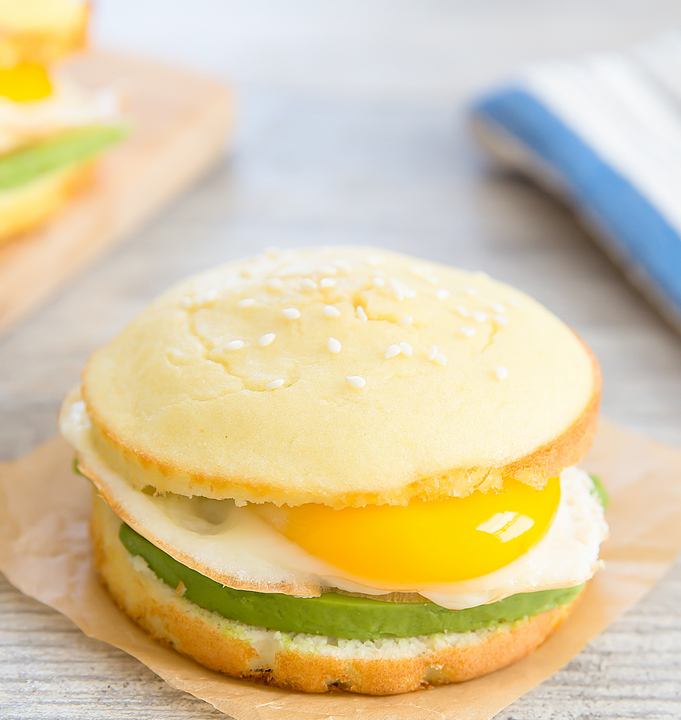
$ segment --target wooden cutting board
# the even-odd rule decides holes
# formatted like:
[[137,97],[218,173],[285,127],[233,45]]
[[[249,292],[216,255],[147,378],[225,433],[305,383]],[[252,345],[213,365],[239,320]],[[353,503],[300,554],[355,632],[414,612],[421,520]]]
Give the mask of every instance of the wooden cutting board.
[[123,90],[132,131],[130,135],[102,159],[94,183],[76,197],[41,229],[26,234],[0,248],[0,332],[48,297],[58,286],[105,249],[129,236],[196,179],[223,155],[232,120],[233,107],[229,90],[218,82],[187,71],[152,61],[94,50],[78,57],[69,64],[69,73],[84,86],[94,89],[113,85]]

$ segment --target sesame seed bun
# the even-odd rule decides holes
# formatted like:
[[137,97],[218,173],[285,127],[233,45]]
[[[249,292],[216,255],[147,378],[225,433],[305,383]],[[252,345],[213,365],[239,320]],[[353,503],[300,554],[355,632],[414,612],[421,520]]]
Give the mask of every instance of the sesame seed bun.
[[338,507],[459,496],[498,485],[509,475],[536,486],[582,458],[594,434],[601,389],[599,364],[584,343],[556,317],[528,296],[483,274],[466,272],[384,251],[344,247],[276,252],[226,265],[178,284],[151,304],[116,338],[91,356],[82,375],[82,395],[93,426],[93,442],[106,462],[139,489],[150,486],[161,492],[293,505],[312,501]]
[[117,537],[120,521],[101,499],[95,496],[91,523],[96,565],[102,579],[118,606],[152,636],[210,668],[238,678],[245,678],[288,689],[307,692],[325,692],[337,690],[376,695],[397,694],[431,686],[472,679],[504,667],[526,656],[542,644],[569,615],[577,601],[516,622],[498,624],[485,629],[463,633],[442,633],[411,638],[384,639],[379,641],[340,640],[323,636],[283,633],[239,623],[198,607],[158,579],[140,557],[132,558]]

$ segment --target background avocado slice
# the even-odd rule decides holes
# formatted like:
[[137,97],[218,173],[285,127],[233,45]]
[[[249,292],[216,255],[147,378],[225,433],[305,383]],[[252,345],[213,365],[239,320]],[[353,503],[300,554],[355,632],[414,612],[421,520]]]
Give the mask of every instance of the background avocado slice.
[[115,125],[103,125],[99,124],[68,131],[30,146],[10,153],[0,158],[0,191],[10,189],[32,181],[42,175],[72,164],[82,162],[99,153],[107,147],[117,142],[127,134],[127,127],[121,124]]

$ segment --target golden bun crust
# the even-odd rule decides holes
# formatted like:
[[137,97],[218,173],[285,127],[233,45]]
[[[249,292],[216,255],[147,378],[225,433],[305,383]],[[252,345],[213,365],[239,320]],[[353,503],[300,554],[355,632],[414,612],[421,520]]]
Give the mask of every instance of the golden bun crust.
[[556,475],[564,469],[578,463],[586,454],[591,446],[597,430],[598,419],[602,390],[602,373],[596,357],[587,345],[582,345],[591,358],[594,382],[594,390],[589,402],[581,416],[563,433],[555,439],[516,461],[509,464],[503,468],[503,477],[514,477],[522,479],[527,476],[548,478]]
[[22,62],[28,62],[47,65],[85,46],[87,38],[87,28],[90,5],[85,2],[75,2],[71,0],[0,0],[0,68],[12,67]]
[[576,601],[518,622],[504,624],[492,629],[458,634],[453,633],[383,641],[379,644],[368,641],[339,641],[330,644],[326,637],[293,635],[240,624],[200,608],[182,597],[156,577],[141,560],[132,558],[118,538],[119,520],[107,509],[103,500],[96,495],[91,523],[96,565],[102,580],[119,607],[152,636],[211,669],[239,678],[245,678],[296,691],[323,692],[338,690],[375,695],[398,694],[432,686],[471,679],[500,669],[526,656],[542,644],[568,616]]
[[17,236],[42,224],[55,213],[92,179],[94,166],[92,160],[53,172],[13,189],[0,192],[0,246],[13,239]]
[[[474,489],[499,486],[510,474],[537,487],[583,457],[595,430],[601,386],[599,365],[591,352],[567,326],[528,296],[483,274],[456,270],[399,254],[352,247],[273,252],[220,267],[179,284],[154,301],[119,336],[91,356],[82,375],[82,395],[93,424],[93,442],[108,464],[138,488],[150,486],[162,492],[294,505],[312,501],[339,507],[466,495]],[[364,378],[365,387],[352,387],[347,378]]]

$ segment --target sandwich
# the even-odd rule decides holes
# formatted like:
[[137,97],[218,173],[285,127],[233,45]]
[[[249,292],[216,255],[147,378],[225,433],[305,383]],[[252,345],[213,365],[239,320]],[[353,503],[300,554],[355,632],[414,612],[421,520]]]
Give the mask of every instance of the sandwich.
[[89,4],[72,0],[0,0],[0,244],[42,223],[91,180],[96,156],[123,137],[126,128],[121,123],[118,97],[110,88],[92,94],[81,88],[64,73],[54,68],[56,63],[85,45]]
[[80,386],[67,396],[60,414],[61,432],[75,450],[76,469],[94,483],[91,530],[96,568],[116,604],[148,633],[209,668],[237,677],[305,692],[345,691],[383,696],[469,679],[497,670],[533,652],[567,618],[601,563],[598,550],[607,533],[603,485],[576,466],[591,444],[597,421],[602,376],[595,356],[573,331],[529,296],[487,276],[362,246],[268,252],[214,269],[182,282],[160,296],[85,364]]

